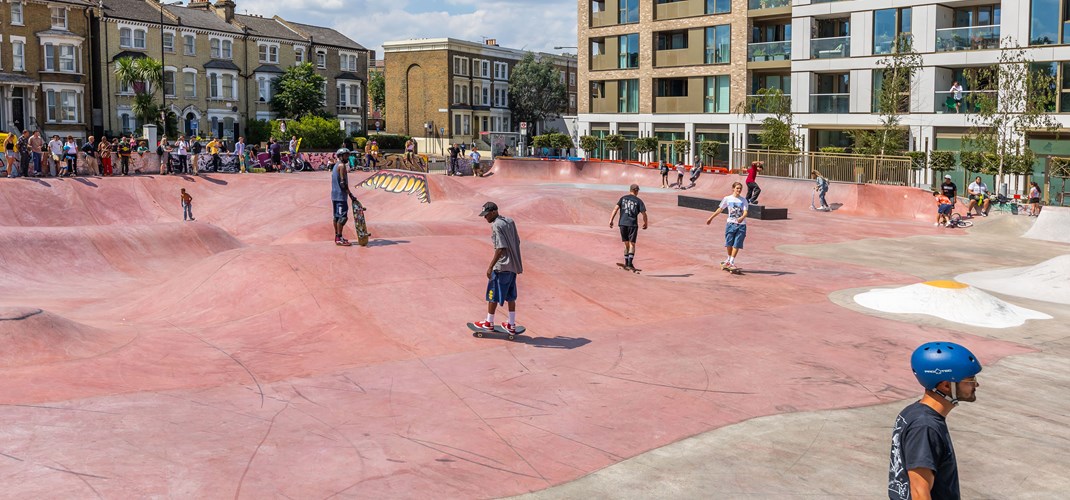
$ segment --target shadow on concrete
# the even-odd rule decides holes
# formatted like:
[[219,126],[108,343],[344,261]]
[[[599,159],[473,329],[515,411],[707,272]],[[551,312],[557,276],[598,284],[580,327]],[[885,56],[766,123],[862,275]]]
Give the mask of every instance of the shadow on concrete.
[[377,239],[369,242],[367,246],[369,247],[388,246],[402,244],[406,244],[410,242],[407,240],[395,240]]
[[96,188],[99,186],[98,185],[82,177],[75,177],[74,180],[90,187]]

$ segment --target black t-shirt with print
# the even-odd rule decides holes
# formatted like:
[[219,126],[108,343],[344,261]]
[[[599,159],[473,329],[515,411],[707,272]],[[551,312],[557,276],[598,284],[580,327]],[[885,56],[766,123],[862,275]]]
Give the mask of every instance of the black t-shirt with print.
[[889,472],[889,499],[894,500],[911,500],[908,470],[918,468],[926,468],[934,471],[934,477],[931,493],[933,500],[950,499],[960,499],[959,482],[956,459],[950,435],[944,417],[930,407],[919,402],[915,402],[903,409],[897,417],[893,431]]
[[641,199],[634,195],[629,194],[624,196],[618,201],[617,205],[620,209],[620,213],[618,226],[638,226],[638,215],[646,211],[645,205]]
[[954,203],[955,198],[957,193],[957,186],[952,182],[950,183],[945,183],[941,184],[941,190],[944,195],[950,200]]

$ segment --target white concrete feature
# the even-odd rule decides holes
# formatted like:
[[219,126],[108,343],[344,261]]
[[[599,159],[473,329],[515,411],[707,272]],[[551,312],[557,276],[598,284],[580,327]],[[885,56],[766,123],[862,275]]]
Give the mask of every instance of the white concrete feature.
[[1070,255],[1062,255],[1030,267],[1012,268],[963,274],[957,277],[958,281],[983,289],[1007,295],[1043,301],[1070,305]]
[[1052,319],[1049,315],[1010,304],[977,288],[953,281],[932,281],[889,289],[876,289],[859,294],[854,297],[855,302],[867,308],[884,312],[902,314],[923,314],[974,327],[1005,328],[1020,326],[1030,319]]
[[1040,214],[1034,224],[1023,236],[1027,238],[1064,243],[1070,243],[1070,207],[1064,207],[1044,206],[1041,210]]

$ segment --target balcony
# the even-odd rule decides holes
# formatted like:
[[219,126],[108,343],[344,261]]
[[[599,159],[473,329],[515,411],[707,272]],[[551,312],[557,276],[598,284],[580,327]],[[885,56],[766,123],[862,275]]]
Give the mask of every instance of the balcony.
[[655,5],[655,20],[662,20],[688,17],[705,15],[705,2],[701,0],[679,0],[671,2],[658,4]]
[[995,49],[999,48],[1000,26],[994,25],[990,26],[981,26],[940,29],[936,30],[936,52]]
[[810,94],[810,113],[820,114],[849,113],[850,93],[836,93],[834,94]]
[[596,11],[591,13],[591,27],[595,28],[599,27],[612,26],[619,24],[618,19],[618,10],[614,7],[612,10]]
[[967,114],[979,112],[982,106],[997,106],[997,91],[993,90],[987,90],[985,91],[962,91],[962,102],[957,106],[952,92],[948,91],[935,91],[934,108],[935,113],[956,114]]
[[790,96],[786,95],[782,95],[778,97],[766,95],[756,94],[746,95],[746,106],[748,111],[752,113],[772,113],[779,109],[790,109]]
[[685,113],[694,114],[703,113],[703,100],[701,96],[664,96],[664,97],[654,97],[654,105],[656,113]]
[[849,56],[850,52],[850,36],[844,36],[842,37],[820,38],[811,39],[811,59],[821,59],[844,58]]
[[704,57],[704,51],[699,48],[692,49],[690,48],[682,48],[680,49],[669,49],[657,50],[655,53],[655,67],[688,66],[700,65],[705,64]]
[[791,41],[777,41],[771,42],[752,43],[748,44],[747,62],[785,61],[790,59],[791,45]]
[[756,10],[773,9],[786,7],[790,7],[792,1],[788,0],[749,0],[749,10]]

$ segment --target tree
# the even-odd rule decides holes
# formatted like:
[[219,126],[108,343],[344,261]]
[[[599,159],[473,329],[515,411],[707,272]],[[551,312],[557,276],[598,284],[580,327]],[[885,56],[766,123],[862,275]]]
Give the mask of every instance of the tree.
[[586,158],[590,158],[591,153],[598,148],[598,140],[593,136],[588,135],[580,136],[580,147],[584,150]]
[[677,156],[678,161],[682,161],[686,158],[690,151],[690,141],[686,139],[677,139],[673,141],[674,150]]
[[638,154],[653,153],[659,148],[659,142],[657,138],[652,136],[648,136],[646,137],[640,137],[635,140],[635,149]]
[[762,119],[762,130],[759,134],[759,139],[763,147],[769,150],[797,152],[800,139],[794,125],[789,96],[785,96],[780,89],[763,88],[758,90],[757,95],[747,99],[741,112],[752,118],[758,113],[773,115]]
[[513,68],[509,82],[509,105],[515,122],[524,122],[539,123],[548,117],[557,115],[567,108],[568,98],[565,84],[561,81],[560,72],[549,58],[537,62],[533,53],[529,52]]
[[849,132],[855,143],[854,153],[878,156],[900,154],[908,148],[908,130],[901,126],[900,114],[909,112],[910,97],[916,74],[921,67],[921,58],[912,46],[912,37],[905,35],[898,35],[895,41],[895,49],[892,54],[878,61],[879,65],[883,66],[879,73],[881,80],[881,86],[877,96],[877,111],[881,118],[881,128],[874,130],[860,130]]
[[1057,81],[1054,63],[1035,64],[1011,37],[1004,38],[998,62],[991,66],[981,67],[968,75],[967,80],[974,91],[970,94],[977,111],[968,115],[972,126],[968,135],[964,137],[964,144],[972,150],[982,154],[977,170],[991,172],[999,183],[1004,173],[1031,171],[1033,155],[1026,142],[1026,133],[1039,130],[1052,131],[1058,129],[1058,122],[1048,114],[1055,110]]
[[720,148],[724,143],[717,141],[703,141],[699,143],[699,151],[704,165],[712,165],[719,152]]
[[115,61],[115,74],[120,83],[131,87],[134,91],[134,100],[131,106],[131,110],[141,123],[158,123],[160,107],[155,100],[155,91],[162,86],[163,78],[163,65],[157,60],[146,57],[123,57]]
[[368,93],[372,103],[373,109],[379,112],[380,116],[386,118],[385,107],[386,102],[385,89],[385,74],[381,71],[377,71],[372,73],[368,83]]
[[619,156],[624,147],[625,143],[625,139],[622,135],[618,134],[612,134],[605,137],[606,148],[611,151],[616,151]]
[[[280,121],[271,121],[271,130],[272,136],[278,138],[285,144],[290,136],[298,136],[301,140],[301,149],[324,149],[332,151],[341,147],[345,139],[345,132],[340,129],[337,119],[327,118],[312,114],[307,114],[301,118],[287,122],[286,132],[281,132]],[[385,145],[380,146],[386,149]]]
[[287,69],[283,75],[274,80],[272,84],[273,94],[270,104],[271,109],[283,117],[296,119],[319,111],[322,107],[325,97],[323,89],[326,79],[316,73],[312,64],[307,62]]

